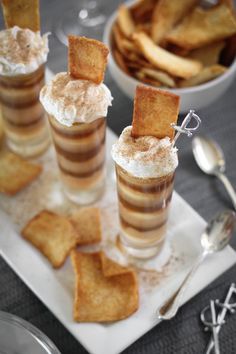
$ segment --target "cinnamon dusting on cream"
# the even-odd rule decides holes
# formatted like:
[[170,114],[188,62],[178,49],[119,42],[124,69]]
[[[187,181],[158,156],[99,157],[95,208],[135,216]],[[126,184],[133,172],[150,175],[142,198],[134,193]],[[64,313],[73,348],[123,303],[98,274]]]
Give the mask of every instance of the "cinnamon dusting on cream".
[[56,74],[53,80],[43,87],[40,94],[40,100],[47,112],[52,115],[63,125],[70,126],[77,122],[82,123],[89,123],[101,117],[107,117],[108,106],[111,106],[112,97],[109,89],[103,84],[98,85],[88,80],[80,80],[72,78],[69,73],[64,72]]
[[39,32],[34,32],[28,29],[22,29],[17,26],[4,30],[0,31],[0,75],[10,76],[20,74],[27,74],[32,72],[38,69],[40,65],[46,62],[48,53],[49,52],[48,45],[48,37],[49,33],[45,33],[42,37]]
[[142,136],[137,138],[131,137],[131,131],[132,127],[128,126],[123,131],[117,142],[113,145],[112,152],[112,156],[115,162],[129,173],[137,177],[144,178],[155,178],[164,176],[173,173],[178,164],[177,148],[172,145],[169,137],[161,139],[151,136]]

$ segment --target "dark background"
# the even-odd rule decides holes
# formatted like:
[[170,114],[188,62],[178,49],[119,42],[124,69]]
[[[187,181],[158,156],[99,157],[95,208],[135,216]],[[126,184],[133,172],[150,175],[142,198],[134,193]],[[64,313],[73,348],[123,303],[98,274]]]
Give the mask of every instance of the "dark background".
[[[161,353],[196,354],[203,353],[210,334],[203,333],[203,327],[199,320],[199,313],[208,303],[210,299],[223,298],[231,282],[236,281],[236,265],[228,271],[198,295],[181,308],[177,315],[173,320],[159,324],[130,347],[123,352],[127,354],[135,353]],[[86,353],[85,349],[81,346],[13,272],[1,257],[0,260],[0,310],[13,313],[33,323],[52,339],[56,345],[63,354],[71,354]],[[180,163],[176,174],[175,189],[197,212],[207,220],[211,219],[218,212],[232,207],[229,199],[221,183],[212,177],[208,177],[201,173],[194,161],[191,150],[191,140],[183,136],[178,142]],[[227,174],[235,187],[236,185],[236,85],[235,80],[233,84],[219,100],[210,106],[197,112],[202,119],[202,124],[199,132],[214,138],[221,146],[225,154],[227,167]],[[48,60],[48,66],[54,73],[67,70],[67,48],[59,42],[54,33],[54,29],[66,9],[78,6],[79,1],[65,0],[41,0],[41,20],[42,34],[48,31],[53,32],[49,39],[50,47],[50,52]],[[131,123],[133,104],[119,89],[108,72],[105,81],[111,91],[114,98],[113,105],[109,112],[108,125],[115,133],[120,134],[123,128]],[[236,352],[236,315],[232,315],[228,319],[220,334],[220,340],[222,353],[232,354]],[[112,13],[121,1],[115,0],[103,0],[103,10],[108,15]],[[235,250],[236,246],[235,233],[231,245]],[[4,28],[2,17],[0,13],[0,29]]]

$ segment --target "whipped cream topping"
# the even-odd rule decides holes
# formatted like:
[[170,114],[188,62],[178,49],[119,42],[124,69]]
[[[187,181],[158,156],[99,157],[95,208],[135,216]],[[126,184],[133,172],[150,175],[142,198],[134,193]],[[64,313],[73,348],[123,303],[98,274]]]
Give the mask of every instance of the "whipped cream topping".
[[76,123],[89,123],[101,117],[107,117],[108,106],[111,106],[112,97],[109,89],[103,84],[98,85],[90,81],[74,79],[67,73],[63,72],[56,75],[51,82],[44,86],[40,93],[40,100],[47,112],[55,117],[60,123],[69,127]]
[[174,172],[178,164],[177,148],[173,146],[169,138],[168,137],[161,139],[151,136],[146,136],[135,138],[131,137],[131,131],[132,127],[129,126],[124,129],[119,138],[112,148],[112,157],[115,162],[126,171],[134,176],[142,178],[155,178],[164,176]]
[[0,74],[6,76],[12,76],[20,74],[27,74],[32,72],[38,69],[42,64],[46,62],[49,50],[48,45],[48,37],[49,33],[45,33],[42,37],[39,32],[34,32],[28,29],[22,29],[17,26],[4,30],[0,31]]

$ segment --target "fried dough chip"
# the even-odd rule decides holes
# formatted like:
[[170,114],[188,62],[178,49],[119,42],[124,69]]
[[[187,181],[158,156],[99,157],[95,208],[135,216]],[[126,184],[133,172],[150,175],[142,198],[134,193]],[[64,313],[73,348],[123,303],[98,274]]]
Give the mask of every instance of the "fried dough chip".
[[156,0],[137,0],[132,6],[131,4],[130,10],[135,21],[135,22],[142,23],[149,21],[150,21],[151,16],[155,5],[156,4]]
[[62,266],[70,252],[76,245],[77,241],[76,233],[72,225],[69,220],[65,217],[46,210],[43,210],[32,219],[27,224],[22,231],[22,235],[25,239],[31,243],[50,261],[54,268],[58,268]]
[[101,253],[80,253],[74,250],[71,253],[71,259],[75,274],[75,288],[74,311],[74,320],[80,322],[109,322],[123,319],[134,313],[138,307],[138,289],[136,276],[134,272],[130,270],[125,273],[121,273],[110,276],[105,276],[103,272],[101,256]]
[[181,47],[188,49],[195,49],[214,42],[219,41],[228,37],[236,33],[236,20],[234,15],[230,9],[225,5],[223,4],[207,10],[198,7],[182,22],[167,35],[167,40]]
[[172,140],[175,132],[170,123],[176,123],[178,116],[179,111],[180,97],[176,95],[166,91],[140,85],[136,87],[136,92],[134,102],[134,108],[132,125],[132,129],[131,133],[133,137],[146,136],[154,136],[161,139],[168,136]]
[[108,277],[116,275],[125,274],[133,271],[131,268],[123,266],[117,263],[111,259],[107,257],[104,253],[105,252],[100,252],[101,261],[102,265],[102,270],[105,277]]
[[68,36],[69,48],[68,52],[69,56],[69,71],[72,76],[77,79],[82,79],[91,81],[99,85],[104,79],[104,75],[106,67],[109,50],[102,42],[84,37],[70,35]]
[[118,8],[118,13],[117,20],[119,27],[121,31],[126,37],[130,37],[135,30],[135,25],[133,20],[129,9],[123,4]]
[[173,28],[173,26],[181,20],[199,1],[197,0],[183,0],[179,1],[163,0],[159,0],[156,5],[153,11],[152,21],[151,36],[154,42],[158,44],[164,39],[166,34]]
[[148,68],[144,68],[140,71],[142,72],[147,76],[153,79],[157,80],[162,84],[168,87],[175,87],[176,85],[174,80],[171,76],[164,72],[159,70],[156,70]]
[[213,65],[208,67],[206,67],[197,75],[187,80],[182,80],[179,84],[180,87],[186,87],[199,85],[206,82],[211,80],[221,75],[226,71],[227,71],[227,68],[221,65],[217,64]]
[[140,48],[143,54],[146,58],[148,60],[156,67],[161,69],[167,72],[172,75],[187,79],[198,74],[202,68],[202,64],[200,62],[190,59],[183,58],[179,56],[173,54],[158,46],[144,33],[140,32],[133,35],[134,40]]
[[77,245],[86,245],[96,243],[101,241],[102,239],[101,223],[100,212],[99,208],[91,207],[89,208],[83,208],[79,210],[72,215],[70,219],[76,231],[77,235]]
[[6,28],[9,28],[14,26],[18,26],[22,28],[27,28],[35,32],[40,30],[40,25],[39,4],[39,0],[2,0],[3,13],[5,22]]
[[3,151],[0,155],[0,192],[9,195],[14,195],[30,184],[34,180],[38,177],[42,170],[42,166],[34,164],[30,162],[25,160],[17,155],[7,151]]
[[194,50],[190,52],[189,58],[194,59],[200,61],[203,65],[204,66],[210,66],[218,63],[219,61],[220,54],[225,45],[225,41],[220,41]]

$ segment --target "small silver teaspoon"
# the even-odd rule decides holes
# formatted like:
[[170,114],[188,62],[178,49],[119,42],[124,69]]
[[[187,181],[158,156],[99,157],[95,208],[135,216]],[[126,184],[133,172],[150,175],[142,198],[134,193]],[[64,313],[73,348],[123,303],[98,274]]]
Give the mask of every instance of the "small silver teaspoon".
[[229,242],[231,238],[236,218],[235,219],[236,214],[232,211],[228,210],[219,214],[213,219],[209,223],[206,228],[201,237],[201,243],[203,250],[201,254],[196,261],[191,270],[185,278],[181,285],[175,293],[159,308],[157,312],[158,318],[166,320],[174,317],[178,310],[184,294],[192,279],[196,271],[205,258],[210,254],[214,253],[223,249]]
[[229,180],[224,173],[225,171],[225,160],[224,155],[222,150],[216,142],[208,138],[201,136],[196,136],[192,141],[192,148],[194,157],[196,162],[199,167],[204,173],[218,177],[224,185],[230,197],[233,204],[234,209],[236,210],[236,194],[234,189],[232,185]]

